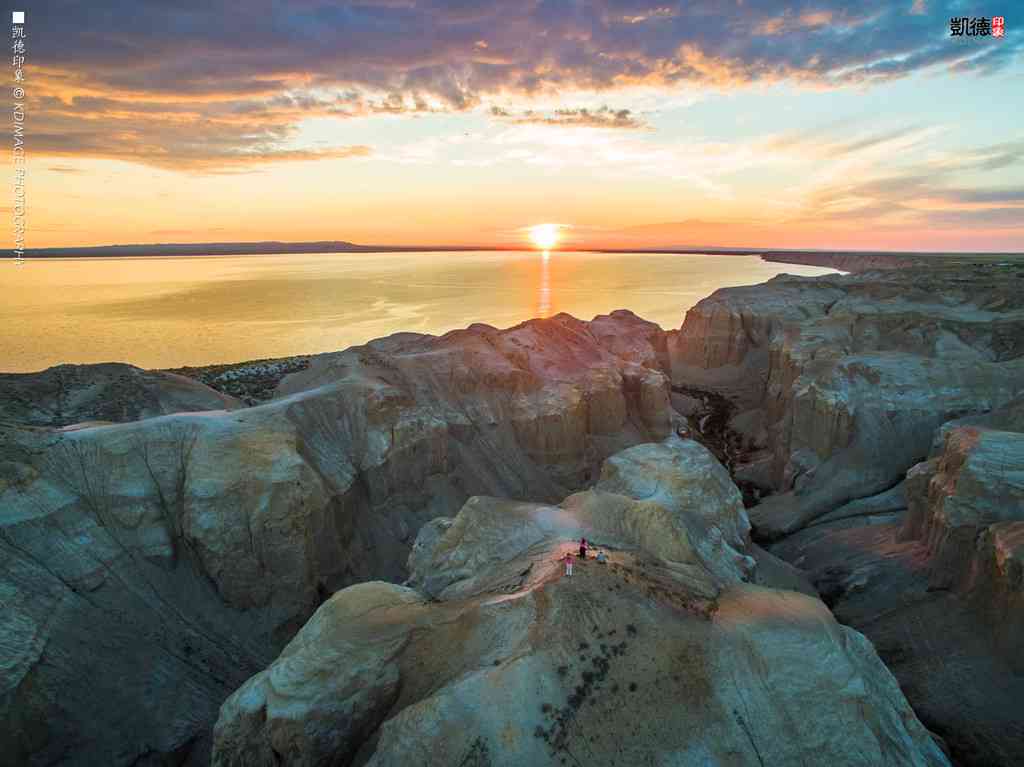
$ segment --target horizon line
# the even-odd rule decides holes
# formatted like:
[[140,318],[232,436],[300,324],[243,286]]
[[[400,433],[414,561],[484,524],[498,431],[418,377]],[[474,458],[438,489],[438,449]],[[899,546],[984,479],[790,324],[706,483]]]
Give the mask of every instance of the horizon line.
[[[118,255],[122,257],[228,255],[273,255],[278,247],[276,254],[287,255],[310,254],[319,252],[336,253],[497,251],[543,251],[527,244],[456,245],[452,244],[417,245],[361,244],[343,240],[302,240],[294,241],[272,240],[163,242],[24,248],[22,258],[85,255]],[[646,245],[635,247],[610,247],[586,243],[580,243],[570,247],[554,247],[546,250],[557,252],[640,253],[689,253],[696,252],[726,255],[785,253],[789,254],[812,253],[816,254],[835,253],[869,255],[965,255],[971,254],[1021,256],[1024,251],[976,250],[902,250],[827,248],[736,247],[716,245]],[[6,248],[2,258],[18,259],[15,248]],[[159,249],[180,251],[157,253],[151,252]],[[203,253],[210,248],[221,252]]]

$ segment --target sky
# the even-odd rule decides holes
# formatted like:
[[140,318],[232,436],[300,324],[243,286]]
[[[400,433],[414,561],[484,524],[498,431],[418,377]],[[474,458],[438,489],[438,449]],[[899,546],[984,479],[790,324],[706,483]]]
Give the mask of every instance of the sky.
[[[124,243],[336,239],[370,244],[515,246],[525,243],[528,226],[557,223],[564,247],[711,247],[1024,251],[1024,13],[1010,0],[975,2],[819,0],[791,3],[744,0],[558,2],[375,0],[355,2],[228,0],[24,2],[25,68],[27,248]],[[1005,36],[951,36],[951,19],[1005,16]],[[5,151],[6,190],[12,186],[13,160]]]

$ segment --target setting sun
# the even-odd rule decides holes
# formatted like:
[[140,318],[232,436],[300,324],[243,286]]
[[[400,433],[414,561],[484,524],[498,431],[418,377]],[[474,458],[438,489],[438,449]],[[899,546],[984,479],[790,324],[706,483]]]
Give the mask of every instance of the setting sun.
[[530,238],[537,247],[544,250],[548,250],[554,247],[558,243],[560,235],[558,224],[545,223],[533,226],[528,229]]

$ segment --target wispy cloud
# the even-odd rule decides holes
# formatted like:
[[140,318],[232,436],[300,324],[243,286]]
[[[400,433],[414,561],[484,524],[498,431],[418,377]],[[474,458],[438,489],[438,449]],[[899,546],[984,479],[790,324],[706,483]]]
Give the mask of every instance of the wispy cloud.
[[945,228],[981,227],[990,226],[1006,229],[1024,230],[1024,188],[1017,186],[964,186],[959,183],[965,171],[986,170],[1024,164],[1024,142],[1006,142],[952,152],[937,152],[927,159],[904,164],[886,171],[878,170],[856,179],[832,180],[808,191],[794,220],[826,222],[831,221],[858,221],[873,226],[889,226]]
[[805,157],[809,155],[820,158],[848,158],[863,153],[890,152],[901,149],[905,150],[929,139],[942,129],[936,127],[906,126],[888,130],[868,132],[854,137],[835,135],[840,126],[834,125],[828,127],[767,137],[763,144],[764,151],[775,153],[795,153]]
[[547,112],[532,110],[526,110],[517,113],[497,106],[492,106],[489,113],[493,117],[515,124],[534,124],[558,127],[578,127],[608,129],[621,129],[632,130],[648,128],[648,123],[628,109],[612,109],[605,105],[595,109],[581,108],[562,108]]

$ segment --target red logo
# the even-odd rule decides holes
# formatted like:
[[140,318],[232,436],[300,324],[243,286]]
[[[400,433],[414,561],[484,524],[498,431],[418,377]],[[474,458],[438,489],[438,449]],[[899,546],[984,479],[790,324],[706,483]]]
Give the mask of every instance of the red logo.
[[991,23],[992,37],[1004,37],[1005,31],[1005,18],[1001,16],[994,16]]

